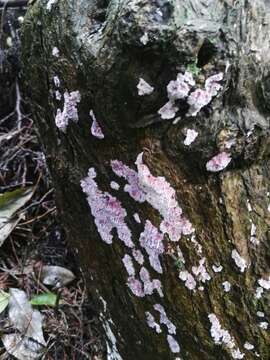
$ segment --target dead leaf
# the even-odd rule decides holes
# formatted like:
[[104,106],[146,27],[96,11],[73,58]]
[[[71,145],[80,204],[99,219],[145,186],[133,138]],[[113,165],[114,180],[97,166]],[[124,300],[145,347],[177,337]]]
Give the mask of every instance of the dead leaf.
[[61,287],[66,285],[71,282],[75,279],[75,275],[69,270],[63,267],[46,265],[47,266],[43,266],[41,274],[41,278],[42,282],[46,285],[49,285],[57,287]]
[[17,334],[13,334],[3,335],[1,339],[8,353],[13,356],[19,360],[36,360],[40,358],[43,354],[45,347],[30,338],[22,336],[16,333]]
[[28,300],[25,292],[18,289],[14,288],[10,289],[9,310],[9,318],[10,322],[21,334],[25,336],[33,339],[40,344],[45,345],[45,340],[43,335],[42,324],[43,316],[38,310],[34,310]]
[[10,192],[6,192],[0,195],[0,247],[5,240],[10,234],[19,221],[19,218],[14,218],[14,216],[19,209],[25,205],[27,201],[29,201],[33,194],[33,188],[26,189],[18,189]]
[[9,301],[9,298],[11,296],[7,293],[1,290],[0,291],[0,313],[2,313],[8,305]]
[[8,141],[13,138],[13,137],[21,132],[21,130],[15,129],[17,130],[8,131],[10,132],[0,134],[0,144],[4,141]]

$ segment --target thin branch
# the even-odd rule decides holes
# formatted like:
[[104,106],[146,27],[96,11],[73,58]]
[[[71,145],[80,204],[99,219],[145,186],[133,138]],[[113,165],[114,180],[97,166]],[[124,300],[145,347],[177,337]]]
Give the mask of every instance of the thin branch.
[[19,7],[23,7],[27,6],[29,1],[27,0],[14,0],[8,1],[4,0],[0,0],[0,8],[5,8],[3,7],[8,8],[8,7],[10,8]]

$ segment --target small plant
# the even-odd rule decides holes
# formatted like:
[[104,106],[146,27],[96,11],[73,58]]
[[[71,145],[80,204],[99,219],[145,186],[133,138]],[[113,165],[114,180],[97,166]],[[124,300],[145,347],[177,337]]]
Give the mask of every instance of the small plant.
[[196,62],[194,62],[187,65],[187,71],[188,71],[194,75],[194,76],[198,76],[200,74],[201,70],[198,66],[197,68]]
[[182,271],[184,268],[184,262],[180,259],[176,259],[174,263],[174,264],[177,268],[178,270]]

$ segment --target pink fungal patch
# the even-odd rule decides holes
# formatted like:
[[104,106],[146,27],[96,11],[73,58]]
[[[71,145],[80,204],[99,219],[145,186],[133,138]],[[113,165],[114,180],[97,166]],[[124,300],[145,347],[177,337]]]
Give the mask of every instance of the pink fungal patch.
[[167,334],[167,340],[170,350],[172,353],[176,353],[180,352],[180,348],[179,344],[176,339],[171,334],[176,335],[176,328],[174,324],[169,320],[166,314],[165,310],[163,306],[159,304],[154,304],[154,309],[160,314],[160,318],[159,325],[156,321],[153,315],[149,312],[145,313],[148,326],[153,329],[158,333],[162,332],[160,325],[160,324],[164,324],[167,328],[168,333]]
[[146,201],[158,211],[163,218],[163,220],[160,225],[160,229],[163,234],[167,233],[171,241],[178,241],[182,234],[187,235],[192,233],[193,229],[191,223],[186,218],[182,217],[182,211],[176,199],[176,195],[175,191],[166,180],[164,177],[156,177],[152,175],[148,167],[144,164],[142,158],[143,154],[142,153],[137,156],[136,164],[138,169],[138,174],[139,186],[144,192]]
[[149,220],[146,220],[145,227],[144,231],[141,233],[140,238],[139,240],[141,245],[146,251],[149,257],[149,261],[151,265],[158,273],[163,273],[162,268],[160,263],[159,256],[160,255],[164,253],[164,247],[162,242],[163,238],[163,236],[158,230]]
[[191,88],[191,86],[195,86],[195,82],[191,73],[189,72],[185,72],[185,74],[183,74],[179,73],[176,80],[171,80],[167,86],[167,91],[168,97],[170,101],[173,101],[186,98]]
[[138,297],[143,297],[147,295],[152,295],[155,289],[157,291],[160,297],[163,297],[162,286],[160,280],[156,279],[151,280],[150,275],[148,271],[145,267],[142,267],[140,271],[140,280],[139,280],[134,276],[129,276],[127,283],[128,286],[134,295]]
[[171,101],[185,98],[188,94],[190,89],[188,85],[184,82],[181,82],[177,80],[176,81],[172,80],[167,86],[167,89],[168,97]]
[[90,115],[93,121],[91,127],[91,131],[92,135],[98,138],[99,139],[103,139],[104,137],[104,135],[101,128],[98,123],[94,114],[93,110],[90,110]]
[[111,167],[115,174],[123,178],[129,183],[125,185],[124,189],[133,199],[141,203],[146,201],[158,211],[163,218],[163,219],[160,225],[160,230],[163,234],[167,233],[171,241],[178,241],[182,234],[187,235],[191,234],[194,230],[190,222],[186,218],[182,216],[182,211],[176,199],[176,195],[175,191],[166,180],[164,177],[156,177],[152,175],[148,167],[144,164],[142,159],[143,153],[138,155],[136,162],[138,172],[125,165],[120,161],[116,160],[111,161]]
[[193,274],[198,278],[198,280],[203,282],[204,284],[207,280],[208,282],[211,278],[205,267],[205,258],[201,258],[199,262],[199,266],[193,266],[192,269]]
[[173,336],[169,335],[167,335],[167,341],[170,349],[172,353],[176,353],[180,352],[180,347],[178,343]]
[[127,180],[128,184],[125,185],[124,190],[125,191],[135,200],[141,203],[145,201],[145,196],[144,192],[140,189],[138,181],[138,175],[136,171],[123,164],[122,162],[117,160],[113,160],[112,162],[111,160],[111,165],[112,169],[117,176],[122,177],[126,180]]
[[80,102],[81,98],[79,91],[74,91],[70,93],[66,92],[64,94],[64,106],[63,110],[57,109],[57,114],[55,118],[55,122],[57,127],[62,131],[65,132],[67,127],[70,120],[76,123],[79,119],[78,117],[77,104]]
[[220,82],[223,78],[223,73],[219,73],[208,78],[205,83],[205,89],[202,89],[198,88],[192,92],[189,96],[187,101],[190,107],[188,114],[188,115],[192,116],[196,116],[197,114],[202,108],[210,103],[213,97],[217,95],[218,93],[222,88],[222,86],[217,82]]
[[81,186],[83,191],[87,196],[87,200],[89,204],[91,211],[93,217],[99,233],[103,241],[111,245],[113,238],[111,231],[116,228],[119,239],[123,241],[127,247],[133,247],[134,245],[131,238],[131,234],[130,230],[125,222],[125,218],[127,214],[126,210],[122,207],[120,201],[111,195],[107,192],[103,192],[99,189],[95,180],[96,176],[95,168],[90,168],[88,172],[88,176],[81,181]]
[[190,290],[195,290],[196,288],[196,281],[193,276],[193,275],[188,272],[189,271],[184,270],[179,273],[179,278],[183,281],[185,282],[185,286]]
[[162,332],[159,324],[156,322],[154,317],[153,316],[150,312],[145,312],[146,318],[147,323],[149,327],[155,329],[155,330],[157,333],[161,333]]
[[192,87],[196,85],[192,75],[190,72],[186,71],[184,74],[179,73],[176,80],[171,80],[167,86],[167,93],[169,101],[160,109],[159,108],[158,114],[165,120],[174,118],[179,108],[176,104],[177,101],[187,98],[187,102],[189,106],[188,116],[196,116],[199,111],[205,106],[209,104],[214,96],[216,96],[222,87],[219,83],[223,78],[223,73],[216,74],[208,78],[205,82],[205,89],[198,88],[191,92]]
[[212,159],[208,161],[206,165],[206,169],[211,172],[218,172],[224,169],[228,166],[231,161],[231,159],[230,155],[226,152],[222,152],[220,153],[212,158]]
[[218,93],[222,88],[222,87],[218,82],[222,81],[223,79],[223,73],[218,73],[208,78],[205,82],[205,88],[207,92],[212,96],[210,97],[216,96]]
[[129,276],[135,276],[135,271],[132,259],[129,255],[126,254],[122,260],[123,263]]
[[150,275],[148,271],[145,267],[142,267],[140,271],[140,278],[143,283],[144,287],[144,294],[147,295],[152,295],[155,289],[157,291],[160,297],[163,297],[162,286],[160,280],[156,279],[151,280]]
[[210,103],[210,102],[212,98],[210,93],[205,90],[201,89],[196,89],[196,90],[192,92],[189,96],[187,101],[190,107],[189,110],[188,115],[192,116],[196,116],[199,111],[205,106]]
[[134,276],[130,276],[128,279],[127,284],[130,289],[135,296],[140,297],[144,297],[145,295],[143,288],[143,286],[140,280],[136,279]]
[[164,324],[167,327],[169,334],[176,334],[176,328],[175,326],[168,318],[164,308],[161,304],[155,304],[154,307],[154,309],[160,313],[160,324]]
[[173,119],[175,117],[176,113],[179,109],[172,101],[168,101],[164,106],[159,109],[158,113],[161,117],[162,119],[166,120]]
[[142,253],[139,249],[132,249],[132,254],[134,258],[137,262],[138,264],[143,265],[144,261],[144,257]]

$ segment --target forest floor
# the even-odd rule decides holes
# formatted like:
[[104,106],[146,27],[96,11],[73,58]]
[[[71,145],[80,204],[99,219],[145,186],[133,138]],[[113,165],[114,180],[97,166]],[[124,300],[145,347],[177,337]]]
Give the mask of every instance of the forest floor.
[[[103,358],[103,351],[101,335],[98,329],[98,319],[91,305],[91,299],[86,292],[83,274],[77,261],[75,252],[67,245],[65,237],[58,219],[54,196],[54,191],[46,163],[31,116],[25,112],[26,107],[18,85],[18,75],[8,85],[8,96],[14,107],[13,111],[1,108],[2,100],[0,102],[0,260],[0,360],[15,358],[30,360],[30,354],[25,354],[20,350],[18,355],[15,348],[25,345],[25,338],[32,341],[35,336],[34,330],[30,334],[29,329],[33,324],[33,318],[29,319],[28,327],[23,329],[23,323],[29,311],[38,311],[42,316],[42,330],[45,342],[42,347],[42,355],[31,359],[38,358],[49,360],[75,360],[86,359],[97,360]],[[9,335],[20,337],[20,342],[15,343],[14,348],[10,348],[5,341]],[[14,289],[21,290],[14,306]],[[0,81],[2,81],[5,70],[1,68]],[[17,315],[12,317],[12,310]]]
[[[33,194],[30,200],[16,212],[16,217],[19,221],[5,240],[0,251],[0,289],[8,293],[10,288],[18,288],[26,292],[28,300],[39,294],[54,293],[57,297],[57,304],[53,306],[38,306],[39,311],[44,315],[43,327],[46,344],[46,349],[42,359],[98,359],[102,349],[100,336],[97,327],[97,320],[91,308],[91,302],[86,293],[83,275],[77,262],[75,252],[66,245],[65,237],[57,220],[57,212],[54,199],[54,193],[44,156],[40,148],[37,135],[30,116],[19,115],[15,111],[10,117],[0,120],[0,190],[1,194],[24,194],[20,192],[30,188]],[[58,284],[44,285],[42,275],[44,267],[49,271],[52,265],[57,265],[74,273],[75,279],[63,286]],[[8,308],[0,314],[0,335],[12,333],[13,329],[9,321]],[[0,359],[10,359],[2,343],[0,349]],[[58,282],[64,283],[70,280],[65,278],[65,274],[58,273]],[[1,195],[0,196],[0,218],[5,204],[1,204]],[[17,202],[21,197],[16,197]]]

